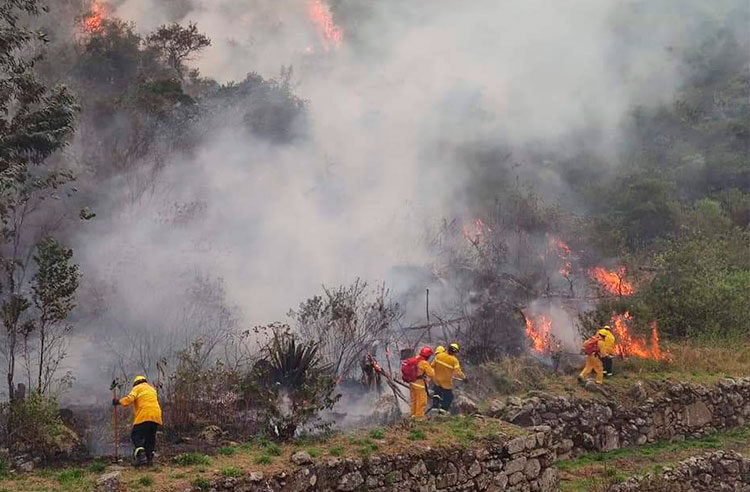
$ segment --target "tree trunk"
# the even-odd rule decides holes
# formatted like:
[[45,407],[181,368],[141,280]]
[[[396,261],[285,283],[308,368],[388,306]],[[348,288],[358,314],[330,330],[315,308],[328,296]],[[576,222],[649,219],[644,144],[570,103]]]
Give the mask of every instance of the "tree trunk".
[[40,325],[40,334],[39,332],[40,340],[39,360],[38,375],[38,383],[37,390],[39,394],[43,393],[42,379],[44,363],[45,343],[45,335],[44,320]]

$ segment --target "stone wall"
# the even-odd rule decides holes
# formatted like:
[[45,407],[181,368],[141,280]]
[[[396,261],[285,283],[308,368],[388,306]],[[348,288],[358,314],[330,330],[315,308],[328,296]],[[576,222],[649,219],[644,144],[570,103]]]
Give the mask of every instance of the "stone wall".
[[216,490],[243,492],[276,490],[295,491],[353,491],[357,490],[380,491],[436,490],[445,491],[476,490],[482,491],[511,490],[519,492],[552,492],[558,490],[557,470],[553,467],[554,454],[549,448],[550,431],[548,427],[530,428],[527,435],[510,439],[505,442],[479,442],[473,448],[431,449],[418,441],[414,442],[414,450],[408,454],[375,456],[363,460],[347,459],[331,459],[323,463],[310,463],[296,468],[292,471],[268,477],[256,472],[242,478],[221,478],[214,485]]
[[697,437],[713,433],[720,429],[744,425],[750,418],[750,377],[736,380],[726,379],[711,387],[675,383],[668,386],[663,394],[656,398],[647,398],[642,386],[634,386],[629,404],[554,396],[537,392],[528,399],[510,398],[507,404],[496,402],[491,406],[491,415],[521,426],[549,425],[552,429],[553,448],[560,459],[566,459],[585,450],[608,451],[632,445],[640,445],[660,439],[680,440],[689,437]]
[[660,473],[633,477],[622,483],[610,487],[609,492],[657,492],[680,491],[703,491],[707,492],[726,491],[750,491],[750,460],[735,452],[716,451],[696,457],[692,457],[679,463],[673,467],[666,468]]

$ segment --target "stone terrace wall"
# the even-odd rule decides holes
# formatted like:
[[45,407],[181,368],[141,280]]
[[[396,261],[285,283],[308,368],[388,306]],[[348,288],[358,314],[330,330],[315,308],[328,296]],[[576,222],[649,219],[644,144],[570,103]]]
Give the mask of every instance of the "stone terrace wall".
[[750,460],[735,452],[718,451],[697,457],[692,457],[679,463],[673,467],[664,469],[661,473],[633,477],[622,483],[611,487],[609,492],[657,492],[680,491],[703,491],[708,492],[725,491],[750,492]]
[[559,459],[566,459],[585,450],[607,451],[633,445],[640,445],[659,439],[672,439],[676,440],[710,434],[720,429],[744,425],[750,418],[750,377],[736,380],[726,379],[711,387],[676,383],[671,385],[665,393],[657,398],[646,398],[644,390],[636,385],[631,405],[624,405],[614,402],[603,403],[595,400],[586,400],[539,393],[528,399],[511,398],[506,406],[496,401],[491,408],[491,415],[521,426],[549,425],[552,429],[553,448]]
[[215,490],[242,492],[278,490],[289,491],[411,491],[425,490],[454,491],[476,490],[483,491],[511,490],[519,492],[552,492],[558,490],[557,470],[553,466],[554,454],[549,448],[550,428],[529,429],[529,435],[513,439],[503,443],[478,443],[476,448],[435,449],[423,448],[424,444],[416,440],[414,451],[407,454],[392,456],[375,456],[364,460],[343,459],[332,459],[323,464],[313,464],[298,468],[292,472],[266,477],[259,473],[253,473],[244,478],[220,478],[214,485]]

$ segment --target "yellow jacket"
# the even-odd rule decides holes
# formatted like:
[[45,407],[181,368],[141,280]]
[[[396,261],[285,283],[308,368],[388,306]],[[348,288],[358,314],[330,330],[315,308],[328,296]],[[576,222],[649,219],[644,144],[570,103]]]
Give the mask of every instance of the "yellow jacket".
[[418,369],[418,379],[410,384],[423,389],[425,388],[424,384],[425,384],[427,378],[434,378],[435,372],[430,364],[427,360],[420,360],[417,367]]
[[156,390],[149,383],[144,382],[133,387],[128,395],[120,400],[121,406],[128,406],[134,403],[134,417],[133,426],[145,422],[153,422],[162,425],[162,414],[160,406],[158,402],[158,396]]
[[452,389],[453,385],[453,379],[454,375],[460,378],[465,378],[465,375],[461,369],[457,358],[447,352],[444,352],[437,355],[432,362],[432,366],[435,372],[434,381],[437,385],[444,389]]
[[611,331],[603,329],[599,331],[605,333],[605,339],[599,342],[598,345],[600,353],[600,356],[604,357],[613,355],[615,350],[615,338]]

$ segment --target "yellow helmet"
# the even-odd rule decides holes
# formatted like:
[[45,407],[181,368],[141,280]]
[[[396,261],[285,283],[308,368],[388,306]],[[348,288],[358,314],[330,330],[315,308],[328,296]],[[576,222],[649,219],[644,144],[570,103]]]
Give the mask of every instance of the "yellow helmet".
[[607,327],[606,325],[605,327],[599,330],[598,330],[597,334],[605,337],[609,335],[610,334],[608,325]]
[[436,355],[442,353],[446,351],[445,347],[443,346],[437,346],[435,352]]
[[134,378],[133,385],[134,386],[140,383],[145,382],[147,381],[146,377],[142,375],[139,375]]
[[459,352],[459,345],[456,343],[451,343],[449,346],[450,351],[455,352],[455,353]]

